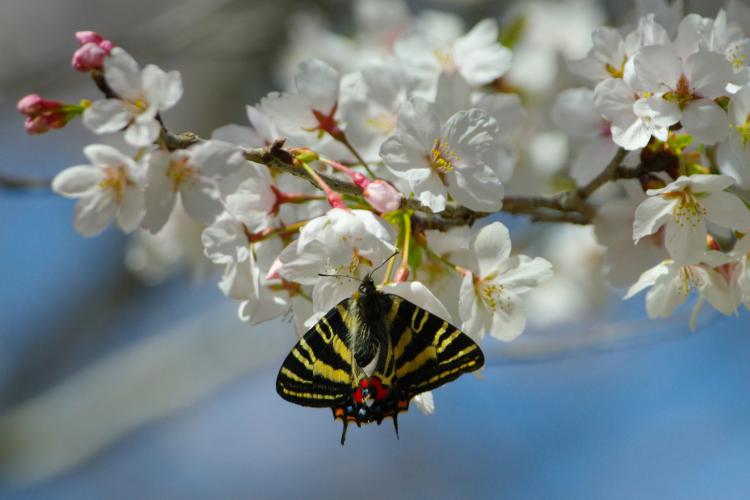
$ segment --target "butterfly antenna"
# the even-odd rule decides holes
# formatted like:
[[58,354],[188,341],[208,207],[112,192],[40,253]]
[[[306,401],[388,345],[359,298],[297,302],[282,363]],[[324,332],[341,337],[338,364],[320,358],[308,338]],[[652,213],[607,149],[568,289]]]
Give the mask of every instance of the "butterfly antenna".
[[380,264],[372,270],[369,274],[373,274],[387,263],[393,258],[400,253],[396,249],[393,254],[386,259]]

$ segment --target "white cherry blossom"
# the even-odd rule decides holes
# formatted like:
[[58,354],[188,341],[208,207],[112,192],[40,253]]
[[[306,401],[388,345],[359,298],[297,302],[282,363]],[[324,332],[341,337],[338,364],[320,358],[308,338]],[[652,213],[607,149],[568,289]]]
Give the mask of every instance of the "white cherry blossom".
[[510,256],[511,244],[508,229],[501,223],[495,222],[486,226],[476,233],[470,244],[471,254],[469,267],[462,282],[460,294],[459,307],[462,329],[476,340],[481,340],[486,332],[503,341],[511,341],[523,332],[526,322],[526,318],[520,296],[552,276],[552,266],[548,261],[539,257],[533,259],[524,255]]
[[726,95],[726,88],[732,76],[732,67],[723,55],[705,50],[692,53],[683,59],[676,54],[672,47],[656,45],[642,48],[633,58],[632,72],[626,71],[625,78],[630,86],[643,92],[660,96],[648,99],[645,102],[649,110],[654,113],[654,119],[663,120],[668,126],[681,121],[684,130],[700,142],[711,145],[724,139],[728,133],[728,120],[725,112],[713,99]]
[[52,181],[52,190],[65,197],[79,199],[76,206],[75,229],[84,236],[94,236],[100,233],[115,219],[122,232],[129,233],[137,229],[144,215],[144,197],[142,189],[142,167],[131,158],[111,146],[98,144],[85,146],[84,153],[92,164],[74,166],[60,172]]
[[735,183],[731,177],[723,175],[699,175],[682,176],[662,189],[650,189],[646,193],[649,197],[639,204],[636,210],[633,226],[633,237],[636,243],[643,237],[653,234],[663,226],[665,227],[664,244],[671,257],[680,265],[700,263],[706,251],[707,221],[722,227],[744,230],[750,227],[750,212],[740,199],[724,190]]
[[96,134],[116,132],[126,128],[124,139],[133,146],[142,147],[151,144],[158,138],[161,127],[157,119],[157,114],[171,108],[179,101],[183,92],[181,77],[178,71],[165,72],[155,65],[148,65],[141,71],[136,61],[123,49],[115,47],[104,61],[104,76],[108,85],[118,97],[94,101],[83,113],[83,124]]
[[[393,236],[383,221],[369,211],[334,208],[307,223],[300,232],[299,238],[294,241],[278,255],[282,267],[277,271],[285,279],[305,285],[313,285],[312,298],[314,312],[325,312],[355,291],[361,278],[392,255],[394,248],[391,243]],[[344,275],[356,278],[334,277],[320,277],[319,273]]]
[[436,212],[444,211],[449,194],[456,200],[467,207],[477,210],[497,210],[502,204],[503,188],[499,171],[493,164],[501,146],[495,139],[498,129],[497,122],[481,110],[475,108],[454,114],[445,123],[441,123],[432,104],[420,98],[415,98],[401,107],[396,132],[382,146],[381,155],[386,165],[393,174],[409,182],[411,189],[421,202]]
[[271,93],[261,101],[262,109],[278,128],[280,132],[291,140],[309,144],[312,141],[323,138],[325,134],[340,135],[338,104],[340,74],[332,67],[320,59],[310,59],[299,64],[295,73],[295,83],[296,93]]
[[433,83],[440,72],[451,72],[458,71],[472,85],[476,86],[489,83],[503,75],[510,68],[512,56],[510,50],[498,44],[499,30],[496,20],[484,19],[463,36],[453,39],[440,33],[429,33],[418,31],[398,41],[395,46],[395,54],[405,68],[419,78],[422,82]]
[[669,43],[669,38],[664,28],[655,21],[653,13],[640,18],[637,28],[624,37],[618,29],[609,27],[601,27],[594,30],[591,36],[592,46],[587,55],[581,59],[570,61],[569,66],[572,72],[594,81],[600,81],[610,77],[617,78],[623,78],[627,61],[642,47],[652,45],[660,45]]
[[141,226],[153,233],[157,232],[163,227],[172,211],[178,195],[187,214],[196,221],[209,225],[223,210],[218,180],[235,172],[246,163],[239,150],[233,145],[219,141],[207,141],[193,146],[186,150],[178,150],[170,153],[160,150],[150,153],[147,159],[148,168],[146,176],[146,215]]
[[669,132],[669,126],[675,123],[677,118],[676,112],[671,104],[656,95],[646,97],[647,94],[637,92],[621,79],[617,78],[609,78],[598,84],[594,91],[594,102],[597,109],[611,124],[611,135],[614,143],[628,150],[634,150],[646,147],[652,136],[665,142]]
[[740,186],[746,189],[750,187],[750,85],[741,88],[733,95],[729,103],[728,112],[730,133],[727,140],[718,145],[716,155],[716,160],[722,172],[734,178]]
[[698,313],[704,299],[708,301],[716,310],[728,315],[735,311],[736,307],[726,278],[720,273],[714,269],[715,265],[726,263],[728,259],[725,255],[714,252],[706,258],[713,264],[680,265],[669,258],[643,273],[636,283],[631,286],[624,299],[629,299],[644,289],[649,288],[646,297],[646,307],[649,318],[666,318],[671,316],[676,307],[684,303],[692,290],[698,291],[699,298],[694,307],[690,324],[692,330],[694,330]]

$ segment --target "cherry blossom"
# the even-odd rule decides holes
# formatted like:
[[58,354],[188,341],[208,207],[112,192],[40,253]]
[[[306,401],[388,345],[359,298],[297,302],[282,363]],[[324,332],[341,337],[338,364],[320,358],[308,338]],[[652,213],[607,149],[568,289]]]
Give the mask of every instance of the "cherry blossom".
[[734,195],[724,190],[735,183],[731,177],[723,175],[699,175],[682,176],[662,189],[651,189],[646,192],[648,198],[639,204],[636,210],[633,226],[633,238],[637,242],[643,237],[653,234],[663,226],[665,227],[664,243],[671,257],[679,264],[695,264],[700,262],[706,251],[707,221],[725,228],[735,228],[743,230],[750,227],[750,210]]
[[724,139],[728,132],[728,122],[726,114],[713,99],[726,95],[726,87],[732,76],[732,67],[722,54],[703,50],[688,55],[682,60],[671,47],[656,45],[642,48],[633,58],[633,72],[624,76],[633,88],[659,96],[643,101],[654,117],[666,125],[671,125],[680,121],[686,132],[704,144],[714,144]]
[[129,144],[139,147],[146,146],[154,142],[159,137],[160,125],[157,119],[158,114],[171,108],[180,100],[183,91],[181,77],[178,71],[165,72],[155,65],[147,65],[142,71],[131,56],[121,48],[112,48],[109,56],[104,60],[104,78],[117,97],[95,101],[83,114],[83,124],[96,134],[111,133],[126,129],[124,137]]
[[487,19],[480,22],[466,34],[454,39],[441,33],[416,32],[396,43],[395,52],[405,68],[424,82],[432,82],[441,71],[450,72],[458,71],[470,84],[475,86],[489,83],[503,75],[510,67],[512,57],[510,51],[498,43],[499,29],[496,21]]
[[[649,288],[646,297],[646,307],[649,318],[665,318],[671,316],[676,307],[684,303],[692,290],[698,291],[699,299],[694,306],[690,326],[694,331],[698,312],[705,298],[714,308],[725,314],[731,314],[736,307],[726,278],[709,264],[681,265],[672,260],[668,259],[643,273],[636,283],[631,286],[624,298],[629,299],[644,289]],[[717,253],[706,258],[717,265],[728,262],[726,257]]]
[[548,261],[539,257],[533,259],[523,255],[510,256],[511,244],[508,230],[502,223],[496,222],[484,227],[473,236],[470,246],[472,252],[469,267],[463,279],[460,292],[459,309],[462,322],[462,330],[480,341],[486,332],[503,341],[513,340],[524,330],[526,318],[520,296],[538,285],[552,276],[552,266]]
[[126,233],[133,232],[139,225],[144,215],[144,196],[141,188],[142,178],[141,167],[133,159],[110,146],[98,144],[93,144],[84,148],[84,153],[92,165],[80,165],[71,167],[60,172],[52,182],[52,190],[65,197],[80,199],[76,205],[75,228],[83,236],[94,236],[100,233],[115,219],[121,230]]
[[212,222],[223,209],[217,182],[221,177],[229,175],[236,171],[246,163],[239,150],[230,144],[219,141],[207,141],[185,150],[178,150],[171,153],[160,150],[152,152],[147,159],[146,190],[145,195],[147,212],[143,222],[143,227],[153,233],[157,232],[163,227],[172,211],[178,194],[187,214],[197,221],[208,224]]
[[295,76],[296,93],[271,93],[261,101],[262,108],[282,133],[292,140],[303,142],[322,138],[326,133],[338,139],[342,137],[343,133],[339,126],[338,100],[340,75],[335,69],[320,59],[310,59],[299,64]]
[[[279,256],[281,267],[278,273],[285,279],[305,285],[313,285],[312,297],[314,312],[325,312],[355,291],[364,274],[383,262],[393,253],[394,247],[389,243],[394,240],[388,228],[382,221],[369,211],[334,208],[307,223],[300,232],[299,238],[293,241]],[[350,276],[356,279],[342,277],[320,277],[320,273]]]
[[473,109],[456,113],[443,123],[438,119],[434,106],[423,99],[415,98],[401,107],[396,133],[385,141],[381,149],[381,155],[386,165],[394,175],[408,181],[411,189],[422,203],[438,213],[445,209],[448,194],[467,207],[477,210],[496,210],[502,205],[503,187],[498,172],[491,166],[500,146],[495,139],[498,129],[497,122],[481,110]]
[[676,112],[670,104],[658,95],[650,95],[636,92],[624,80],[617,78],[609,78],[598,84],[594,91],[594,102],[597,109],[611,124],[611,133],[614,143],[628,150],[634,150],[639,149],[647,145],[652,136],[666,142],[670,126],[678,120]]
[[750,138],[750,86],[743,86],[732,96],[728,108],[729,126],[730,130],[728,138],[718,146],[716,156],[717,162],[723,173],[732,177],[744,188],[750,187],[750,148],[749,142]]

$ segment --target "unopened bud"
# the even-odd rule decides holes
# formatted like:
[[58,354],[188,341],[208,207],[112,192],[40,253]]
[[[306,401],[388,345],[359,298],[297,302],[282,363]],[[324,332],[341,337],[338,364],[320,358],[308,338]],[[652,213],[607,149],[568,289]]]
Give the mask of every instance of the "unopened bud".
[[399,267],[396,272],[394,279],[394,282],[398,283],[407,281],[409,276],[409,268],[407,267]]
[[99,70],[103,69],[103,64],[108,52],[95,43],[88,43],[83,45],[74,52],[71,63],[72,67],[79,71],[86,72],[94,70]]
[[30,117],[40,114],[44,109],[44,99],[37,94],[29,94],[20,99],[17,104],[17,108],[20,113]]
[[400,208],[402,197],[401,193],[397,190],[388,182],[381,180],[376,180],[368,183],[363,193],[365,198],[371,206],[381,213],[391,212]]
[[80,44],[82,46],[88,43],[98,44],[105,40],[100,34],[94,31],[80,31],[75,34],[76,38]]

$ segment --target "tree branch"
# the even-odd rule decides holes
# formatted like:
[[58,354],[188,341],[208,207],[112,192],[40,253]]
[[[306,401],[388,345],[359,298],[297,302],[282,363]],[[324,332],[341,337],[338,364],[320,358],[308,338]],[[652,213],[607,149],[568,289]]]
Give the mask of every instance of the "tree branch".
[[0,188],[19,190],[24,190],[45,188],[49,189],[51,185],[51,180],[47,179],[31,178],[25,178],[11,177],[4,174],[0,173]]

